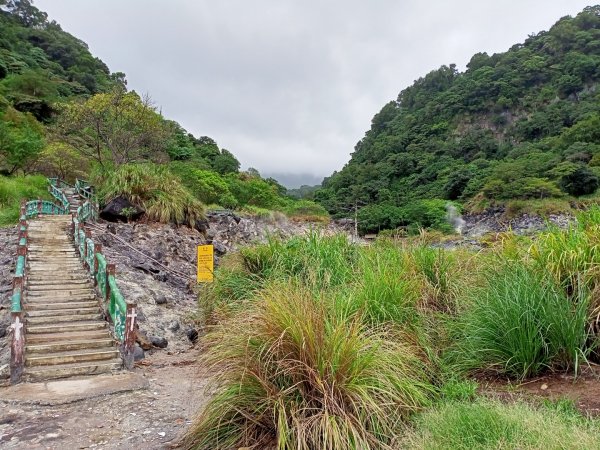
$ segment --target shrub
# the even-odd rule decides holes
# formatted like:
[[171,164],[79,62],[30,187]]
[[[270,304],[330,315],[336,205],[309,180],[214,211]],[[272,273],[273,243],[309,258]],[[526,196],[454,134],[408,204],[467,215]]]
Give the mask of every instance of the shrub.
[[194,227],[198,221],[204,219],[204,205],[193,197],[189,191],[171,174],[166,166],[149,163],[145,164],[128,164],[120,166],[113,171],[103,173],[96,177],[95,184],[100,186],[99,197],[102,201],[107,202],[119,196],[124,197],[133,204],[142,207],[146,212],[146,216],[150,219],[165,223],[185,224]]
[[571,173],[563,176],[560,181],[561,189],[571,195],[576,196],[586,195],[594,193],[597,190],[599,183],[598,177],[586,166],[582,166]]
[[490,271],[487,285],[473,290],[472,303],[457,320],[459,328],[454,349],[447,354],[459,370],[493,372],[521,378],[538,374],[547,369],[574,369],[576,373],[581,363],[585,362],[590,349],[585,346],[588,336],[588,318],[589,296],[582,289],[572,299],[542,272],[536,271],[522,263],[497,263],[494,271]]
[[209,334],[210,348],[202,360],[215,370],[216,392],[189,430],[184,442],[184,448],[214,450],[251,446],[257,448],[344,450],[391,448],[392,437],[400,431],[401,420],[428,404],[434,390],[429,383],[426,368],[413,347],[400,336],[378,329],[366,328],[361,316],[350,316],[328,305],[324,299],[317,300],[310,294],[298,288],[287,289],[280,285],[264,292],[254,311],[241,313]]

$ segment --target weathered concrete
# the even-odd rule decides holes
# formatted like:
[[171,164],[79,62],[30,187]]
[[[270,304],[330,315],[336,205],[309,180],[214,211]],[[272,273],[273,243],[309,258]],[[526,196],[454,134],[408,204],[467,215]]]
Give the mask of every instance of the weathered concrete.
[[86,399],[142,389],[148,389],[148,379],[136,373],[123,373],[115,375],[100,375],[76,379],[59,380],[46,382],[20,384],[0,389],[0,398],[5,401],[19,403],[46,405],[57,405],[70,403]]

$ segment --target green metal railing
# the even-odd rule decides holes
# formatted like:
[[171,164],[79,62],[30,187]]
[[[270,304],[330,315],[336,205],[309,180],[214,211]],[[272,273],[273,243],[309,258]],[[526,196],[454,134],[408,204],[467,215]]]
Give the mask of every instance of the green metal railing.
[[72,185],[61,179],[57,177],[49,177],[48,180],[51,186],[52,186],[56,187],[60,189],[69,188],[73,188],[73,185]]
[[[95,244],[91,237],[91,231],[84,229],[84,222],[97,219],[98,213],[93,202],[93,188],[84,180],[77,180],[75,188],[81,197],[86,199],[85,203],[77,209],[77,215],[72,215],[72,233],[74,242],[82,261],[94,280],[106,311],[113,325],[114,335],[120,344],[120,349],[126,368],[131,369],[133,365],[133,353],[135,342],[137,304],[125,301],[116,283],[114,264],[107,264],[100,244]],[[49,191],[62,205],[58,205],[52,202],[39,199],[22,203],[19,228],[19,237],[16,264],[11,301],[11,358],[10,363],[11,383],[20,382],[25,363],[25,328],[23,306],[23,295],[27,268],[28,226],[27,219],[44,215],[64,215],[69,214],[70,205],[63,190],[74,187],[58,178],[49,178]]]
[[17,252],[16,266],[13,281],[13,287],[11,299],[11,319],[10,332],[12,336],[11,343],[11,354],[10,363],[11,383],[16,383],[20,380],[24,367],[25,359],[24,355],[25,351],[25,329],[23,307],[23,293],[25,286],[28,238],[27,209],[26,204],[22,203],[21,207],[20,222],[18,227],[19,233]]
[[83,198],[84,198],[88,200],[92,199],[94,192],[93,186],[90,185],[87,181],[79,179],[76,179],[75,188],[76,192]]
[[137,304],[125,300],[118,287],[115,276],[115,264],[107,264],[106,258],[102,253],[102,246],[94,242],[91,236],[91,231],[85,229],[85,225],[73,216],[72,223],[72,228],[75,244],[79,251],[80,257],[85,266],[89,271],[96,284],[98,293],[102,299],[109,318],[113,325],[114,336],[119,342],[126,368],[131,368],[133,364],[133,350],[135,342],[135,323]]
[[97,221],[98,217],[98,211],[94,204],[90,200],[86,200],[84,204],[77,208],[77,218],[81,223],[89,221]]
[[70,204],[63,190],[60,188],[54,185],[50,182],[49,187],[49,191],[53,197],[57,199],[62,205],[63,208],[67,211],[69,210],[70,206]]

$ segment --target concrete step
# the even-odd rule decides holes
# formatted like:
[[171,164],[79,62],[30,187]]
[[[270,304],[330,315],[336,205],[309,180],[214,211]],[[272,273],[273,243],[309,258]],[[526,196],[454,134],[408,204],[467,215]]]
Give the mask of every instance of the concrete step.
[[83,350],[104,348],[109,349],[114,348],[115,343],[112,338],[105,338],[101,339],[84,339],[65,341],[60,341],[41,344],[26,344],[26,354],[52,353],[57,352]]
[[63,287],[57,286],[52,288],[48,287],[32,287],[31,289],[27,289],[27,298],[38,297],[42,297],[51,295],[59,295],[67,297],[82,295],[92,292],[92,289],[88,287],[82,287],[70,286],[66,285]]
[[76,280],[71,279],[63,280],[55,280],[51,279],[41,280],[40,279],[34,280],[28,277],[27,280],[27,289],[34,290],[42,290],[38,288],[41,288],[50,290],[53,289],[62,289],[66,286],[70,289],[78,289],[88,286],[91,290],[93,287],[92,280],[83,278]]
[[54,342],[59,342],[83,340],[102,339],[113,339],[108,329],[108,328],[99,330],[56,332],[49,333],[29,334],[27,336],[27,344],[48,344]]
[[67,262],[60,264],[53,261],[47,263],[43,263],[40,261],[28,262],[27,268],[33,271],[38,270],[43,270],[64,271],[62,270],[70,271],[84,268],[83,264],[76,259],[71,262]]
[[122,369],[122,363],[121,359],[114,358],[114,360],[83,363],[68,364],[57,366],[41,366],[25,368],[25,378],[32,382],[76,376],[92,375],[106,373],[110,373]]
[[[83,270],[81,274],[73,273],[60,273],[60,280],[67,281],[90,281],[90,277]],[[48,281],[48,274],[39,273],[38,271],[33,274],[29,274],[27,277],[27,282],[39,284]],[[56,274],[52,274],[53,276]]]
[[33,312],[44,311],[51,311],[61,309],[70,309],[74,310],[79,309],[83,309],[81,310],[98,307],[100,306],[96,300],[91,300],[89,301],[77,301],[65,302],[33,303],[29,303],[25,304],[25,308],[28,313],[29,314]]
[[62,303],[79,302],[96,301],[96,297],[94,293],[91,292],[74,295],[66,295],[61,292],[57,292],[56,294],[50,295],[46,295],[38,297],[34,296],[26,296],[26,303],[25,301],[26,308],[33,304],[37,305],[42,304],[53,304]]
[[47,266],[33,267],[27,266],[28,276],[35,275],[53,275],[60,271],[59,273],[64,274],[73,275],[88,274],[87,270],[81,264],[77,267],[74,267],[70,269],[63,267],[51,267]]
[[75,322],[56,324],[48,325],[50,324],[32,325],[27,326],[27,333],[30,334],[53,333],[74,332],[81,332],[107,329],[108,323],[104,321],[94,320],[96,321]]
[[104,319],[104,315],[98,311],[93,313],[81,314],[77,314],[69,315],[64,312],[53,316],[33,316],[27,317],[26,322],[28,326],[36,325],[65,324],[97,320],[99,321]]
[[25,361],[25,365],[29,367],[34,366],[56,365],[89,362],[89,361],[110,360],[115,359],[119,357],[119,351],[115,348],[104,349],[78,350],[59,352],[50,353],[43,355],[37,355],[37,354],[30,356],[26,354]]
[[73,307],[67,303],[63,303],[64,307],[59,307],[55,304],[49,304],[47,309],[37,309],[31,310],[27,308],[27,318],[46,317],[52,317],[62,315],[68,316],[71,315],[80,315],[101,314],[102,312],[98,304],[86,307]]

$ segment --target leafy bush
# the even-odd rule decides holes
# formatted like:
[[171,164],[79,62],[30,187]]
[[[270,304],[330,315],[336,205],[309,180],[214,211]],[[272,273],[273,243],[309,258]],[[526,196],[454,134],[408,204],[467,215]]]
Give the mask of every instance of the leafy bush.
[[216,375],[216,393],[190,428],[184,443],[184,448],[213,450],[255,446],[259,448],[287,448],[337,450],[388,448],[394,435],[400,432],[400,421],[428,404],[434,391],[428,380],[427,371],[416,350],[400,336],[377,329],[366,328],[361,316],[349,316],[324,300],[315,300],[312,295],[297,287],[290,290],[279,284],[264,292],[254,310],[246,311],[226,322],[209,335],[210,347],[203,361],[212,367]]
[[184,224],[194,227],[198,221],[204,219],[204,205],[193,197],[189,191],[171,174],[166,166],[147,163],[148,164],[128,164],[120,166],[114,170],[97,175],[94,181],[96,185],[100,186],[99,197],[103,202],[107,202],[117,197],[122,196],[132,203],[144,209],[148,218],[164,223]]
[[583,166],[578,168],[573,172],[562,177],[560,181],[560,185],[563,190],[571,195],[576,196],[586,195],[594,193],[597,190],[599,183],[598,177],[588,168]]
[[467,371],[495,372],[521,378],[538,374],[548,369],[573,369],[577,372],[581,363],[585,362],[590,350],[586,345],[588,337],[588,321],[589,294],[582,289],[572,299],[549,278],[522,263],[497,262],[494,270],[489,272],[487,285],[473,290],[471,304],[457,320],[459,329],[454,350],[449,353],[457,368]]

